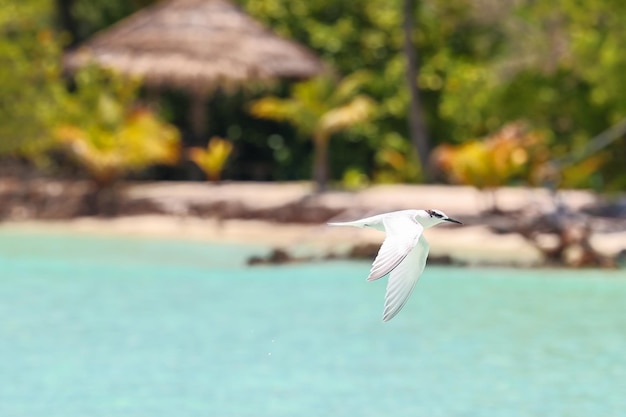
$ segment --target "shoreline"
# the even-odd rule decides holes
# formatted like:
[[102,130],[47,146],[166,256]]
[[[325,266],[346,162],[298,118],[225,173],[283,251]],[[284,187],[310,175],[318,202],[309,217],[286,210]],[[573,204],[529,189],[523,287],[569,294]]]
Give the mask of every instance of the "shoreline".
[[[374,230],[350,228],[328,227],[324,225],[287,224],[258,220],[184,218],[161,215],[139,215],[107,219],[95,218],[79,218],[70,220],[52,221],[32,220],[0,223],[0,232],[18,233],[81,234],[96,236],[108,236],[150,239],[167,239],[236,244],[252,244],[272,250],[277,248],[287,250],[293,257],[311,257],[317,259],[331,253],[339,257],[346,256],[355,245],[381,245],[385,234]],[[426,230],[426,236],[431,246],[430,257],[450,257],[453,261],[471,264],[486,264],[531,266],[541,264],[541,254],[518,235],[504,235],[496,238],[483,226],[462,227],[443,227]]]
[[[69,191],[85,186],[75,182],[43,181],[28,184],[0,178],[0,198],[5,197],[5,215],[0,224],[0,232],[75,233],[146,238],[206,241],[215,243],[252,244],[270,249],[284,249],[290,256],[319,259],[325,255],[344,257],[358,245],[380,245],[385,237],[381,232],[354,228],[326,227],[325,222],[331,220],[349,220],[383,212],[411,208],[437,208],[464,222],[463,226],[446,225],[426,230],[425,235],[430,244],[431,257],[449,257],[454,263],[475,264],[531,266],[545,265],[542,253],[519,234],[510,232],[511,226],[521,218],[531,218],[554,209],[554,200],[547,190],[542,189],[505,187],[497,190],[499,214],[484,213],[485,193],[470,187],[429,185],[379,185],[356,191],[331,191],[321,194],[311,194],[310,183],[176,183],[168,182],[124,183],[120,204],[120,214],[113,217],[92,217],[69,215],[81,199]],[[594,221],[599,227],[589,240],[594,249],[604,255],[613,256],[626,248],[626,217],[595,217]],[[588,191],[566,190],[559,192],[559,196],[574,214],[582,213],[590,207],[602,207],[607,198]]]

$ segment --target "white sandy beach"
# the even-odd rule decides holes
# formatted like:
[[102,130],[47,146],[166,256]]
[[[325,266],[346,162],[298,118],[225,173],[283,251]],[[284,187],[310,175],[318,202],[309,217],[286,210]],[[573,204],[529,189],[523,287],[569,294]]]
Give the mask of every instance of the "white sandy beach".
[[[268,213],[308,197],[309,185],[305,183],[272,184],[268,183],[236,183],[213,185],[202,183],[154,183],[130,185],[126,191],[129,199],[148,199],[163,205],[170,214],[146,214],[108,218],[85,217],[59,221],[27,220],[0,223],[0,231],[67,233],[111,234],[131,237],[202,240],[214,242],[249,243],[272,247],[288,248],[291,253],[307,255],[332,252],[343,253],[356,243],[376,243],[382,241],[383,235],[376,231],[351,228],[335,228],[317,223],[296,223],[254,218],[246,219],[203,218],[186,214],[191,206],[198,203],[236,206]],[[536,264],[542,259],[537,250],[517,234],[496,234],[480,221],[485,198],[483,194],[469,187],[394,185],[373,187],[357,192],[332,192],[314,197],[310,205],[311,209],[333,208],[341,212],[338,219],[347,219],[369,214],[408,208],[437,208],[465,222],[464,227],[440,226],[426,231],[433,255],[446,255],[462,261],[513,264]],[[531,207],[549,207],[552,203],[545,190],[517,188],[505,188],[498,191],[499,208],[506,210],[519,210]],[[626,247],[626,232],[595,234],[591,243],[602,253],[613,254]],[[570,208],[577,210],[599,198],[593,193],[581,191],[570,191],[561,193]]]

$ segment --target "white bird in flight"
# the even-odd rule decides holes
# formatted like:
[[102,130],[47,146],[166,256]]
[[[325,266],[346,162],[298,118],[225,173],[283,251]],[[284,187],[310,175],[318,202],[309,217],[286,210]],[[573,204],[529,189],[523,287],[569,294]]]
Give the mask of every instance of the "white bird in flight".
[[363,219],[347,222],[333,222],[327,224],[333,226],[352,226],[362,228],[367,227],[386,232],[386,237],[372,265],[367,281],[374,281],[390,273],[386,290],[383,318],[384,322],[388,321],[396,315],[404,306],[424,269],[429,250],[429,245],[423,235],[423,230],[444,222],[463,224],[459,221],[451,218],[439,210],[420,210],[410,209],[381,214]]

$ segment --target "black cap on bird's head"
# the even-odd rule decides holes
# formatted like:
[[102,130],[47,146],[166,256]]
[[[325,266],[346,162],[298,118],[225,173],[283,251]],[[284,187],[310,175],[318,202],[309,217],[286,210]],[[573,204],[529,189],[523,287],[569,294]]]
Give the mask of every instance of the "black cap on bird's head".
[[436,218],[441,220],[458,224],[462,224],[461,222],[455,219],[451,218],[441,211],[436,209],[425,210],[432,218]]

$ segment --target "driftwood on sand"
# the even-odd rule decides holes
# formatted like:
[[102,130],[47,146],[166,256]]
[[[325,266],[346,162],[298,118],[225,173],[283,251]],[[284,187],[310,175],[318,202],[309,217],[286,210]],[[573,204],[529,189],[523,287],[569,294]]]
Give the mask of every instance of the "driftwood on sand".
[[595,229],[594,225],[595,221],[593,217],[582,211],[575,211],[568,207],[559,197],[558,193],[553,193],[553,209],[545,211],[529,209],[518,213],[509,231],[518,233],[543,254],[546,265],[564,265],[572,267],[616,267],[617,257],[606,256],[595,249],[591,243],[591,239]]
[[[606,199],[589,192],[575,191],[558,192],[563,203],[555,202],[541,190],[513,188],[502,189],[502,213],[483,213],[476,201],[475,190],[464,187],[413,186],[377,186],[355,192],[340,191],[311,196],[306,183],[223,183],[218,185],[201,183],[160,183],[124,183],[117,202],[117,216],[105,220],[125,229],[145,234],[144,228],[154,233],[163,230],[187,235],[196,234],[204,238],[247,242],[252,235],[259,243],[278,248],[297,248],[258,257],[252,263],[304,261],[298,256],[311,254],[305,245],[313,245],[324,250],[315,252],[309,260],[330,258],[373,259],[378,250],[382,236],[355,239],[349,232],[331,233],[321,225],[332,219],[348,219],[381,212],[414,207],[437,207],[459,216],[465,225],[457,229],[436,230],[432,236],[439,239],[437,247],[444,249],[429,258],[429,262],[466,262],[474,264],[626,267],[626,197]],[[96,216],[88,210],[88,202],[94,191],[89,181],[68,181],[39,178],[24,180],[4,175],[0,179],[0,222],[11,223],[24,221],[80,224],[104,222],[101,212]],[[436,259],[441,255],[449,255],[453,259]],[[270,229],[274,235],[266,236]]]

